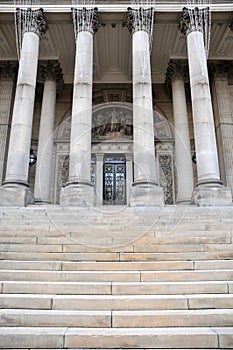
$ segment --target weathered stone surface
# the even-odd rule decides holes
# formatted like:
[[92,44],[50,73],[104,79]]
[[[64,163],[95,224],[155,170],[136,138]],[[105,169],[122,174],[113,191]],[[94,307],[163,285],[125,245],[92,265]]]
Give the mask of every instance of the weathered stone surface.
[[16,349],[20,345],[21,348],[52,348],[50,347],[59,348],[63,348],[63,341],[66,330],[64,327],[60,328],[55,328],[49,327],[51,328],[39,327],[2,327],[0,330],[0,341],[1,347]]
[[113,296],[109,296],[103,295],[99,297],[95,295],[89,296],[61,296],[57,296],[53,297],[53,309],[78,310],[147,310],[170,309],[188,309],[186,296],[174,296],[168,295],[164,296],[156,295],[143,295]]
[[91,283],[85,282],[81,282],[77,283],[73,282],[36,282],[38,281],[30,282],[32,281],[24,282],[3,282],[3,293],[21,293],[44,294],[102,294],[111,294],[111,282],[89,282]]
[[111,327],[111,311],[92,311],[54,310],[29,310],[26,309],[22,310],[0,310],[0,326],[32,327],[95,327]]
[[111,348],[146,348],[144,347],[153,348],[172,348],[175,343],[177,347],[184,348],[195,348],[197,343],[199,348],[214,348],[218,347],[217,334],[209,328],[156,328],[147,329],[149,328],[127,328],[123,330],[115,328],[103,329],[80,329],[74,328],[67,331],[65,337],[65,347],[73,347],[77,346],[87,348],[107,348],[111,342]]

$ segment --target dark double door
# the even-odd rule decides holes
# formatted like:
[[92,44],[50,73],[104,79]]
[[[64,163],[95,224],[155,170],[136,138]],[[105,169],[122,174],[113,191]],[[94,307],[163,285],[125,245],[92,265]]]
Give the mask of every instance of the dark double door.
[[124,158],[110,158],[105,160],[104,165],[104,190],[103,197],[105,205],[122,205],[126,204],[126,163]]

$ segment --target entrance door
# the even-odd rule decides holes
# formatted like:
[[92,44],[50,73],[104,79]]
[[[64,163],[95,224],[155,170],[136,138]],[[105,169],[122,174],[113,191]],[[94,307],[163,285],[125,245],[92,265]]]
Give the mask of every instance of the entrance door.
[[126,204],[126,163],[124,157],[109,157],[105,159],[104,166],[104,184],[103,203],[106,205],[122,205]]

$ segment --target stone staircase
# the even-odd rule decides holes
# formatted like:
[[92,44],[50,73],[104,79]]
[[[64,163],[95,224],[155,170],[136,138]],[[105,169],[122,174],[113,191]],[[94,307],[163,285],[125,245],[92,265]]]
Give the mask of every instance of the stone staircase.
[[122,349],[233,349],[233,208],[204,208],[180,206],[171,206],[163,208],[139,208],[109,207],[93,209],[64,209],[54,206],[42,207],[33,206],[26,208],[0,208],[0,349],[7,349]]

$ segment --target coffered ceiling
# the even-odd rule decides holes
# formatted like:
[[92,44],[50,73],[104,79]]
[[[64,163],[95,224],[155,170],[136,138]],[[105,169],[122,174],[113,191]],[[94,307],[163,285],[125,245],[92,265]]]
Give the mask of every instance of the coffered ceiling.
[[[126,19],[126,12],[103,12],[99,14],[100,26],[94,40],[94,81],[100,83],[126,83],[131,81],[131,38],[127,28],[123,28],[122,24]],[[164,82],[167,66],[170,58],[184,59],[187,57],[186,46],[186,39],[178,30],[177,26],[180,13],[172,12],[166,13],[160,12],[155,14],[155,20],[153,36],[153,46],[151,58],[153,82]],[[59,59],[63,70],[65,83],[72,83],[73,77],[75,49],[75,42],[71,14],[68,12],[64,13],[47,13],[49,29],[45,36],[41,41],[40,52],[40,60],[53,59]],[[233,12],[215,12],[212,16],[211,41],[209,59],[214,60],[233,60],[233,33],[228,26],[232,22],[233,16]],[[13,14],[7,13],[0,13],[0,60],[17,60],[15,38],[15,33],[14,18]]]

